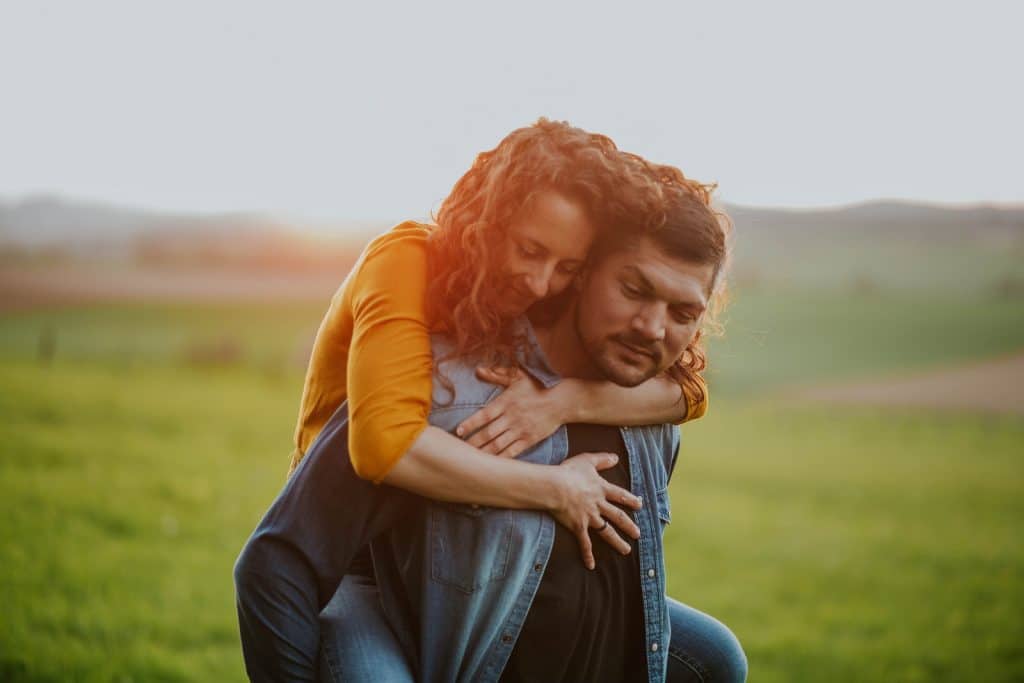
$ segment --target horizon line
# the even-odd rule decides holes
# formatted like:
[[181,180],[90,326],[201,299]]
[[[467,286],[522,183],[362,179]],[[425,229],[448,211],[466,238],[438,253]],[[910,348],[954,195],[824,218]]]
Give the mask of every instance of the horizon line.
[[[341,222],[345,223],[388,224],[403,220],[423,220],[429,218],[431,212],[418,216],[345,216],[340,214],[326,215],[293,210],[263,208],[197,209],[163,207],[123,201],[106,199],[50,190],[40,190],[17,194],[0,193],[0,204],[17,204],[44,201],[64,202],[71,204],[85,204],[108,209],[167,215],[184,218],[233,216],[285,220],[299,220],[316,224]],[[1014,201],[986,200],[946,201],[894,196],[880,196],[874,198],[827,204],[771,204],[734,202],[724,199],[714,202],[734,209],[788,212],[843,211],[872,205],[889,204],[956,210],[987,208],[1009,210],[1024,210],[1024,200]]]

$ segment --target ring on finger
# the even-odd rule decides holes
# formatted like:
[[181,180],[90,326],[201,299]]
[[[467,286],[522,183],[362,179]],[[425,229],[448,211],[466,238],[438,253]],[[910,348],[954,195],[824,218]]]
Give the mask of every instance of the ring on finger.
[[609,523],[607,519],[602,518],[603,520],[603,525],[595,530],[595,531],[599,533],[603,531],[607,528]]

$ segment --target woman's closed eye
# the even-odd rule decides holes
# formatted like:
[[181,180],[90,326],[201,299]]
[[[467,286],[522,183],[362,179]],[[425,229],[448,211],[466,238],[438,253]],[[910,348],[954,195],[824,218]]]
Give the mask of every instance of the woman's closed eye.
[[519,253],[523,258],[532,259],[537,258],[541,256],[541,250],[521,244],[517,244],[517,248]]
[[641,297],[642,293],[640,289],[633,285],[628,283],[623,283],[621,287],[623,294],[630,298],[636,299]]

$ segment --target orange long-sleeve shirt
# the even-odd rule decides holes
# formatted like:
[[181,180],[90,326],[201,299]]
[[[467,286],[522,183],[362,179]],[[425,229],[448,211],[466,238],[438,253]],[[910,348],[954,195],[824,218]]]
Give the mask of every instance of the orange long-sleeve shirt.
[[431,401],[432,357],[424,304],[427,275],[427,227],[413,222],[406,222],[371,241],[334,297],[317,333],[305,381],[291,464],[293,470],[333,413],[346,398],[349,406],[349,454],[357,475],[379,483],[426,426]]
[[[432,357],[424,303],[427,278],[427,226],[407,221],[371,241],[333,298],[317,333],[304,386],[290,469],[294,469],[335,410],[347,399],[349,404],[349,454],[357,475],[379,483],[426,426],[431,403]],[[707,407],[706,386],[702,402],[687,396],[687,421],[703,416]]]

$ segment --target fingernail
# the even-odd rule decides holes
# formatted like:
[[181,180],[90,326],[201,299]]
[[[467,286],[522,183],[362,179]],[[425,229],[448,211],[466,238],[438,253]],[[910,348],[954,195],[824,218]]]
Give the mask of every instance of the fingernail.
[[456,434],[459,436],[462,436],[463,434],[463,429],[460,425],[456,430]]

